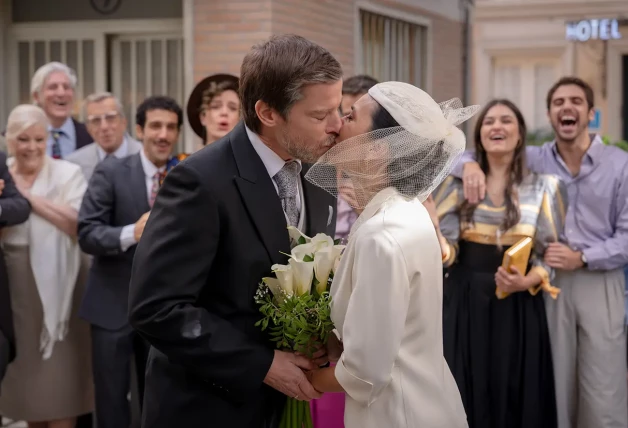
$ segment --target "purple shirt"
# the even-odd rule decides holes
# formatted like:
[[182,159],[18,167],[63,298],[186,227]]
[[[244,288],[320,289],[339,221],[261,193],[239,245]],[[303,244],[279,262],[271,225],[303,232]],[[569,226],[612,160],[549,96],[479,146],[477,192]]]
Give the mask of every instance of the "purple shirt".
[[[557,175],[566,184],[569,198],[564,232],[562,238],[573,250],[582,251],[587,260],[588,268],[592,270],[612,270],[628,265],[628,169],[628,154],[618,148],[604,145],[599,136],[595,136],[590,147],[583,158],[579,175],[573,176],[557,151],[555,142],[547,143],[540,147],[536,146],[526,146],[527,167],[533,172]],[[462,177],[462,164],[475,160],[473,152],[467,150],[453,172],[453,176]]]
[[348,239],[349,234],[352,226],[358,217],[357,213],[355,211],[350,204],[345,201],[340,195],[337,199],[337,209],[336,232],[335,238],[344,240]]

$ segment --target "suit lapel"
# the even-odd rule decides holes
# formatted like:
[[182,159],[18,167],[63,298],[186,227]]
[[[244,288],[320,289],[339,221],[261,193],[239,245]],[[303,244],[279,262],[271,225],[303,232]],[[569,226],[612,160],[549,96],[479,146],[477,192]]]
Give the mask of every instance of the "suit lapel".
[[305,179],[305,175],[309,169],[311,165],[303,164],[301,176],[301,180],[303,185],[306,214],[306,234],[313,236],[317,233],[327,233],[328,227],[331,223],[334,211],[334,207],[329,202],[334,200],[331,195],[321,188],[311,183]]
[[130,188],[135,204],[139,211],[139,216],[150,210],[148,202],[145,174],[141,161],[140,155],[138,152],[137,154],[130,156],[125,159],[128,169],[129,167],[130,181]]
[[285,256],[280,253],[290,253],[290,243],[285,216],[275,188],[262,161],[249,140],[243,123],[239,123],[231,134],[230,141],[239,174],[234,179],[250,218],[256,229],[267,251],[272,263],[280,263],[285,262]]

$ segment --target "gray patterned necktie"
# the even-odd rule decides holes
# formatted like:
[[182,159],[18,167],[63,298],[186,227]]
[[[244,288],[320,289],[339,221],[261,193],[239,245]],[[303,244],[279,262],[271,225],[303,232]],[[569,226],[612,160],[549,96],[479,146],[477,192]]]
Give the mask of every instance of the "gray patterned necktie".
[[278,190],[278,194],[290,225],[297,227],[299,219],[299,204],[297,200],[299,166],[296,161],[288,161],[283,167],[273,178],[277,184]]

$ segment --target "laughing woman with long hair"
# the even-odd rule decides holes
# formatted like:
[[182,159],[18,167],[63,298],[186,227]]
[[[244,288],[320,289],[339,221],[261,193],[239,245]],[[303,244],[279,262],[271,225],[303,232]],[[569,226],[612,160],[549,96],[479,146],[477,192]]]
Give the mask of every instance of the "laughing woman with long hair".
[[[456,380],[465,406],[470,428],[553,428],[557,425],[553,380],[553,367],[543,298],[546,293],[558,299],[557,290],[549,284],[554,272],[543,261],[543,254],[549,242],[558,241],[563,225],[567,203],[565,187],[556,177],[531,173],[525,169],[525,122],[519,109],[509,100],[492,100],[479,115],[474,132],[476,157],[487,177],[487,196],[478,204],[472,205],[464,200],[462,180],[450,176],[435,193],[432,215],[440,239],[444,263],[449,270],[444,286],[444,354]],[[504,251],[524,237],[533,238],[533,248],[526,272],[508,271],[501,267]]]

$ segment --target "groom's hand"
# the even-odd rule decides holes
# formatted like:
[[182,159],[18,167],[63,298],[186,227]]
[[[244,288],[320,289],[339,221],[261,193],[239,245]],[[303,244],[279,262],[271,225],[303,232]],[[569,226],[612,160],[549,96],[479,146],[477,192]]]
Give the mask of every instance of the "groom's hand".
[[317,368],[315,364],[307,358],[287,352],[275,350],[273,361],[264,381],[268,385],[289,397],[304,401],[320,398],[321,394],[315,390],[307,379],[303,370],[313,370]]
[[[327,347],[323,344],[320,344],[316,347],[316,351],[309,358],[317,367],[321,367],[329,362]],[[295,355],[307,357],[308,356],[300,352],[295,352]]]

